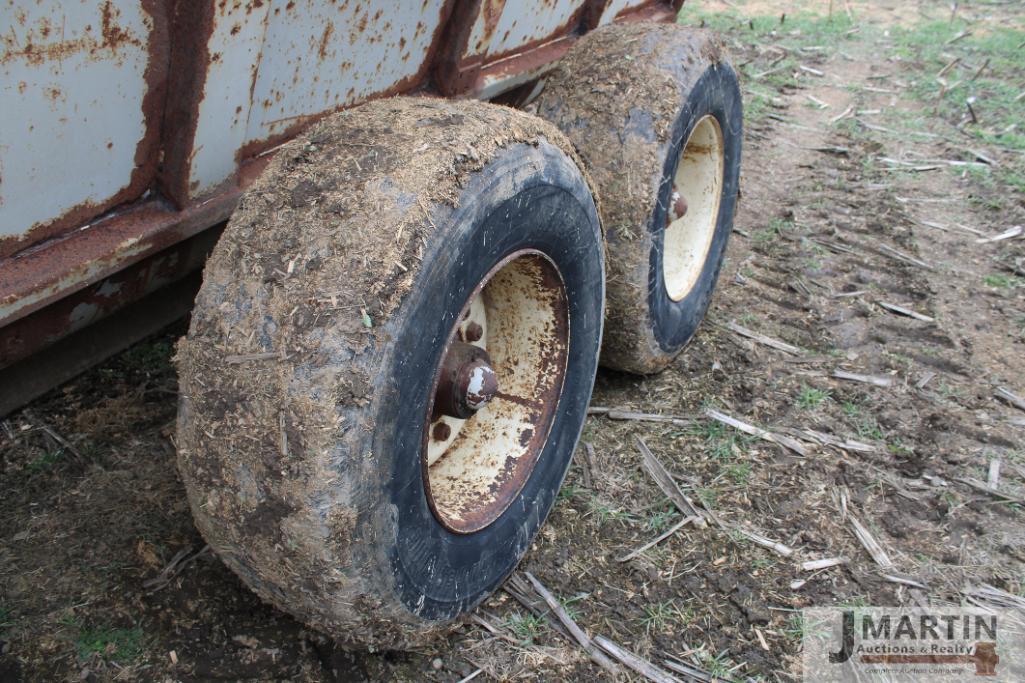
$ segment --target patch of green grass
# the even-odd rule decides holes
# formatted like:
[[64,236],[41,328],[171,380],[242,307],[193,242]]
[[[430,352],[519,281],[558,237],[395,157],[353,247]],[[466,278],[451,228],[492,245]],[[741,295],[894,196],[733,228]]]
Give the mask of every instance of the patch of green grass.
[[657,633],[662,633],[672,631],[676,625],[685,625],[693,619],[693,615],[688,608],[680,608],[672,598],[652,605],[643,606],[644,615],[640,620],[649,634],[653,631]]
[[771,97],[759,92],[750,89],[746,89],[743,109],[745,128],[751,128],[768,118],[771,107]]
[[577,596],[566,598],[558,599],[559,603],[572,620],[577,620],[580,616],[580,611],[576,608],[576,603],[584,599],[586,597],[585,593]]
[[865,413],[862,407],[856,403],[851,401],[846,401],[841,404],[841,409],[844,415],[848,417],[854,426],[859,437],[882,441],[885,437],[874,416]]
[[630,512],[621,508],[614,507],[605,502],[595,495],[590,500],[588,506],[590,511],[584,516],[593,516],[599,525],[614,521],[637,521],[637,516]]
[[984,284],[989,287],[1004,289],[1018,288],[1025,287],[1025,280],[1002,273],[993,273],[984,277]]
[[4,605],[0,605],[0,637],[4,636],[9,628],[9,627],[13,625],[12,614],[12,609]]
[[907,446],[899,439],[896,438],[887,444],[887,448],[889,452],[895,455],[906,456],[914,455],[914,451],[913,447]]
[[793,232],[795,225],[790,221],[778,218],[774,218],[769,221],[767,226],[754,232],[753,238],[756,243],[763,244],[767,244],[775,241],[779,238],[786,232]]
[[940,380],[937,391],[945,400],[955,401],[963,397],[963,392],[961,389],[950,384],[944,380]]
[[707,420],[690,427],[687,432],[689,435],[698,437],[702,439],[706,454],[716,460],[723,461],[730,461],[736,456],[741,455],[747,451],[751,440],[715,420]]
[[782,629],[784,636],[789,639],[799,641],[803,639],[805,632],[806,622],[803,616],[800,612],[796,612],[789,615]]
[[524,615],[516,614],[509,618],[505,624],[514,635],[525,645],[532,645],[538,637],[547,631],[547,624],[544,617],[531,614]]
[[946,506],[946,512],[949,513],[961,505],[961,500],[957,493],[949,490],[944,490],[940,495]]
[[804,11],[787,14],[782,22],[779,14],[756,16],[745,15],[742,8],[714,12],[703,9],[696,3],[685,3],[677,17],[677,23],[694,26],[702,26],[754,40],[759,44],[779,44],[794,48],[830,45],[851,41],[857,38],[848,32],[856,25],[843,13],[834,13],[833,17]]
[[724,468],[724,474],[731,479],[738,485],[746,485],[750,479],[751,471],[751,463],[746,461],[731,463]]
[[652,513],[644,520],[644,529],[657,533],[661,533],[667,530],[673,524],[677,517],[676,509],[670,509],[666,510],[660,510]]
[[583,489],[582,487],[574,483],[569,483],[563,485],[557,494],[557,501],[566,501],[578,495]]
[[[1014,151],[1025,151],[1025,110],[1016,99],[1021,93],[1020,69],[1021,45],[1025,40],[1025,31],[1021,26],[991,25],[980,30],[976,26],[965,36],[969,24],[959,21],[927,22],[915,26],[898,28],[892,32],[896,53],[907,66],[911,79],[908,93],[931,108],[934,115],[959,129],[977,142]],[[1005,210],[1006,186],[1020,190],[1025,184],[1025,158],[1020,157],[997,167],[968,167],[968,175],[984,192],[971,197],[974,204],[996,211]],[[966,149],[960,160],[971,162],[976,161],[972,152]],[[960,174],[965,168],[954,168]]]
[[[758,317],[753,313],[749,312],[745,312],[739,316],[738,321],[743,324],[750,325],[758,321]],[[706,408],[710,407],[714,409],[717,406],[713,406],[703,406]],[[754,275],[752,273],[749,277]]]
[[856,424],[856,429],[859,436],[863,438],[869,438],[875,440],[883,440],[885,436],[881,428],[873,416],[866,416]]
[[131,628],[93,628],[81,630],[76,639],[76,648],[80,659],[84,660],[95,655],[123,664],[131,663],[143,653],[143,632],[141,627],[136,626]]
[[732,680],[733,671],[737,668],[737,664],[730,660],[728,650],[715,655],[703,648],[695,652],[703,668],[715,679]]
[[705,487],[699,487],[695,489],[695,493],[703,506],[709,509],[715,509],[719,493],[719,492],[715,487],[707,486]]
[[799,407],[805,410],[811,410],[817,408],[824,403],[827,399],[831,398],[831,392],[827,390],[820,390],[806,385],[802,387],[797,399],[797,403]]
[[64,450],[60,448],[53,451],[49,451],[37,457],[28,463],[27,469],[32,472],[41,472],[49,469],[61,461],[64,455]]

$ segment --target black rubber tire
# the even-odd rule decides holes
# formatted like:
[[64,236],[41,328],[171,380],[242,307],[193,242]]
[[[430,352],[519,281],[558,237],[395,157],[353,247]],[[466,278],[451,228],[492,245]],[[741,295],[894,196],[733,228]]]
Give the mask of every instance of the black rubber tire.
[[[584,422],[598,362],[604,301],[603,241],[592,195],[561,133],[534,117],[491,104],[398,98],[369,104],[330,118],[280,152],[242,202],[209,261],[188,336],[178,346],[181,393],[178,430],[179,466],[198,528],[216,552],[256,592],[271,603],[349,645],[402,649],[423,644],[495,590],[525,553],[554,502]],[[565,381],[548,441],[518,498],[496,521],[476,533],[454,534],[441,525],[428,506],[420,463],[421,440],[434,377],[447,336],[474,287],[504,256],[523,248],[539,249],[559,267],[566,286],[571,333]]]
[[[732,226],[738,191],[742,140],[742,101],[736,74],[713,33],[673,25],[638,23],[605,26],[581,38],[554,69],[537,103],[538,115],[556,124],[574,144],[595,184],[608,245],[608,311],[601,363],[610,368],[642,374],[656,373],[666,367],[693,337],[707,309],[716,284]],[[723,133],[724,172],[718,216],[712,242],[696,283],[679,302],[670,298],[662,277],[663,237],[676,163],[695,124],[706,115],[714,115]]]

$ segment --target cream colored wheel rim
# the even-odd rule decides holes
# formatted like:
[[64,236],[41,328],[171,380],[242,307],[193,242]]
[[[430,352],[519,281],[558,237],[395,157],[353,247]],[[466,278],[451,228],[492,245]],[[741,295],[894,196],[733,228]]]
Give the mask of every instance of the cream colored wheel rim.
[[669,298],[679,302],[689,294],[701,274],[711,246],[718,220],[724,176],[724,143],[721,128],[717,120],[711,115],[701,118],[694,127],[681,154],[674,176],[663,242],[663,278]]
[[[435,376],[435,392],[428,410],[421,458],[428,501],[437,519],[452,532],[472,533],[493,523],[515,499],[530,476],[548,439],[565,378],[569,341],[568,302],[564,283],[555,264],[539,251],[524,250],[508,256],[487,274],[466,305],[446,345],[445,357],[462,342],[484,350],[499,384],[495,395],[464,420],[437,411],[442,401],[444,359]],[[478,326],[472,336],[466,334],[473,325]]]

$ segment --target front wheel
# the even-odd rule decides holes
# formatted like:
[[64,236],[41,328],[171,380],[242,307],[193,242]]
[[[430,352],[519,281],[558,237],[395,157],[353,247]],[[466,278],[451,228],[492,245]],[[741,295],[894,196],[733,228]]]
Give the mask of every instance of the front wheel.
[[406,649],[426,641],[495,590],[525,553],[556,498],[582,427],[598,361],[604,300],[603,246],[596,208],[567,142],[556,130],[534,117],[490,104],[397,98],[375,102],[331,117],[282,150],[243,199],[208,263],[188,335],[178,348],[182,392],[178,424],[179,465],[197,525],[214,550],[257,594],[309,624],[351,645]]

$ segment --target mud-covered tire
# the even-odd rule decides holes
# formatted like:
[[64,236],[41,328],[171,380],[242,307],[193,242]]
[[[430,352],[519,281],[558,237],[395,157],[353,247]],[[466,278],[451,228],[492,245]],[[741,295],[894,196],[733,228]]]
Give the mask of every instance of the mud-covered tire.
[[[736,75],[714,33],[674,25],[640,23],[605,26],[581,38],[554,69],[536,105],[539,116],[556,124],[573,143],[595,183],[608,244],[608,312],[601,361],[606,367],[643,374],[661,371],[693,337],[707,309],[719,272],[733,221],[738,188],[742,137],[742,104]],[[674,209],[673,185],[682,151],[689,160],[703,148],[696,141],[719,128],[721,165],[717,208],[694,201],[689,225],[675,223],[676,246],[666,250],[667,218]],[[684,196],[697,189],[679,188]]]
[[[528,548],[553,503],[582,428],[598,362],[604,300],[603,244],[595,202],[566,140],[557,130],[533,116],[486,103],[398,98],[371,103],[331,117],[282,149],[242,200],[207,265],[188,334],[179,344],[177,358],[181,387],[177,438],[179,467],[197,526],[217,554],[262,598],[346,644],[384,648],[409,648],[426,642],[498,587]],[[515,494],[483,529],[454,532],[442,524],[428,497],[423,435],[441,354],[481,279],[507,256],[529,249],[529,264],[545,263],[561,277],[559,314],[568,316],[561,396],[543,406],[552,421],[539,437],[536,462],[511,494]]]

